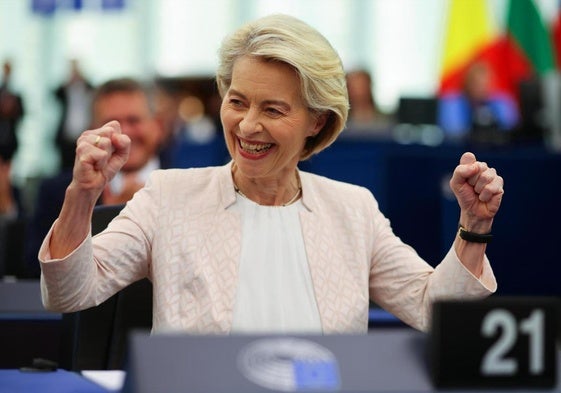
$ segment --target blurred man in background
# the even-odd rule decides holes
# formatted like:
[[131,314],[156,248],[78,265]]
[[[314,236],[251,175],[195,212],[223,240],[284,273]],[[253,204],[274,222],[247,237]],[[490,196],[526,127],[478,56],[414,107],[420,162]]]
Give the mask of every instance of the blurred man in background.
[[493,74],[489,65],[484,62],[476,62],[468,68],[465,76],[462,91],[444,96],[440,99],[438,114],[438,121],[446,136],[450,139],[462,140],[471,139],[486,140],[511,131],[517,126],[519,119],[519,112],[514,98],[505,93],[493,90]]
[[12,69],[12,62],[8,60],[3,63],[2,76],[2,81],[0,85],[0,277],[4,275],[15,275],[23,257],[23,249],[24,245],[23,234],[25,223],[25,213],[19,188],[14,185],[11,177],[12,159],[18,148],[18,128],[24,115],[23,98],[13,90],[11,85]]
[[[92,128],[97,128],[110,121],[115,120],[119,121],[123,133],[128,135],[132,142],[128,161],[103,192],[98,204],[119,204],[124,203],[131,199],[134,193],[142,187],[152,170],[160,168],[158,153],[162,137],[161,127],[155,116],[151,100],[151,92],[138,81],[127,78],[110,80],[98,87],[94,94],[91,110],[92,118]],[[61,171],[59,175],[43,181],[39,187],[34,214],[28,233],[29,238],[26,261],[30,276],[39,277],[39,265],[37,259],[37,255],[41,242],[59,213],[64,197],[66,188],[70,183],[72,176],[71,169]]]
[[10,162],[18,147],[17,130],[24,115],[24,109],[22,97],[13,91],[11,86],[12,64],[10,61],[5,61],[3,67],[2,82],[0,86],[0,155],[4,161]]

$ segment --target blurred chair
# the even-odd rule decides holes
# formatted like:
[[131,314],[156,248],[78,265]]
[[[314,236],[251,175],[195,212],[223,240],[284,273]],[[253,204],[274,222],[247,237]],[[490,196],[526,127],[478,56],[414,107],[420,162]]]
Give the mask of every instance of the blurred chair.
[[[123,369],[124,365],[127,341],[127,336],[130,330],[135,328],[150,329],[152,324],[152,283],[147,279],[143,279],[128,286],[98,306],[76,312],[63,314],[60,367],[69,370],[90,370]],[[92,234],[94,235],[102,231],[113,218],[120,212],[124,205],[100,205],[95,207],[92,219]]]
[[0,222],[0,245],[0,278],[6,276],[11,276],[19,278],[26,278],[26,273],[24,263],[25,237],[25,230],[27,223],[26,218],[18,218],[13,220]]
[[442,143],[444,136],[443,131],[438,123],[438,99],[434,96],[420,97],[406,96],[402,96],[399,100],[397,112],[397,124],[392,130],[392,136],[395,141],[401,144],[418,144],[423,145],[436,146]]

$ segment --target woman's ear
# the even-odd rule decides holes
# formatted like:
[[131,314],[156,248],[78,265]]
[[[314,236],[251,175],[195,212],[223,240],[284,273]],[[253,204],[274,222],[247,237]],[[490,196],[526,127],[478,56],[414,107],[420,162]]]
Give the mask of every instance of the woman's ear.
[[328,118],[329,114],[328,112],[324,112],[315,116],[316,118],[314,127],[309,131],[308,136],[314,136],[316,135],[322,130],[326,123]]

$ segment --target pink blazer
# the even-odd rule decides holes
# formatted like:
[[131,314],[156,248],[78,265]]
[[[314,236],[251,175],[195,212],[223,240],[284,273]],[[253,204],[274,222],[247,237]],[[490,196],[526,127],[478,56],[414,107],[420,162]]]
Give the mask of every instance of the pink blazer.
[[[231,173],[231,164],[220,167],[158,170],[153,172],[145,188],[138,192],[106,230],[93,238],[88,236],[80,246],[64,259],[51,260],[48,247],[51,231],[46,237],[39,253],[42,269],[41,286],[44,306],[50,310],[66,312],[87,308],[98,304],[132,282],[147,276],[153,282],[153,332],[177,330],[195,333],[230,333],[238,280],[238,265],[241,247],[241,222],[239,214],[231,208],[236,198]],[[486,257],[483,275],[478,279],[465,269],[452,248],[435,270],[395,235],[371,193],[365,188],[332,180],[301,171],[304,210],[300,217],[311,276],[324,333],[367,332],[369,299],[417,329],[427,330],[430,319],[430,304],[437,298],[482,298],[496,290],[496,281]]]

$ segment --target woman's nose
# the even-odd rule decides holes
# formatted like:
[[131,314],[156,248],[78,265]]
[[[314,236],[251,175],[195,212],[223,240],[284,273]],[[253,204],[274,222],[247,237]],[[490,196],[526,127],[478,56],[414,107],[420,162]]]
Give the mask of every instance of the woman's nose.
[[245,112],[242,119],[239,124],[240,131],[245,135],[250,135],[263,130],[260,120],[259,115],[257,110],[250,109]]

